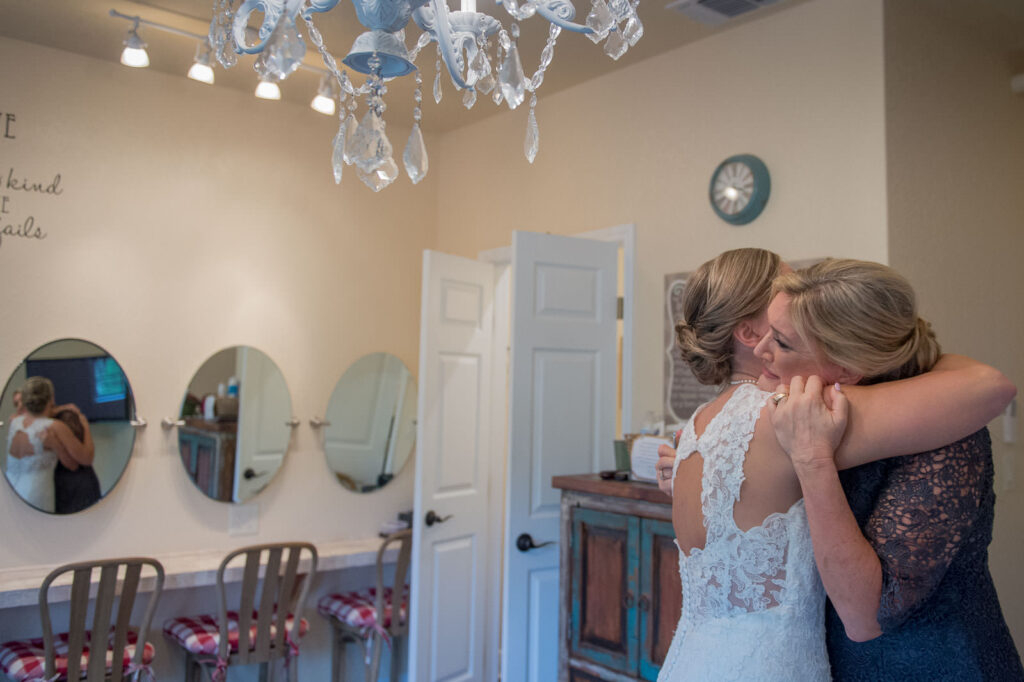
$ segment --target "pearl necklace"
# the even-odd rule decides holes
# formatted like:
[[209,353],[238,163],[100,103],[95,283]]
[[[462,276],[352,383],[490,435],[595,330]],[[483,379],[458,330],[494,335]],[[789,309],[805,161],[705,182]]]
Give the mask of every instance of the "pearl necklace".
[[733,380],[729,381],[729,385],[737,385],[747,383],[751,384],[755,384],[759,381],[756,379],[741,379],[737,380]]

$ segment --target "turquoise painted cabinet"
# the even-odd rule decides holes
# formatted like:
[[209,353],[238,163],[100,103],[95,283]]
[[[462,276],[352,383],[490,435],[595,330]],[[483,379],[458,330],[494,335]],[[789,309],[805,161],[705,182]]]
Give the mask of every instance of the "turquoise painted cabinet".
[[670,519],[669,499],[651,484],[603,481],[592,475],[555,477],[554,485],[562,488],[562,547],[561,566],[562,608],[560,663],[560,680],[655,680],[678,620],[681,604],[681,590],[678,572],[678,556]]

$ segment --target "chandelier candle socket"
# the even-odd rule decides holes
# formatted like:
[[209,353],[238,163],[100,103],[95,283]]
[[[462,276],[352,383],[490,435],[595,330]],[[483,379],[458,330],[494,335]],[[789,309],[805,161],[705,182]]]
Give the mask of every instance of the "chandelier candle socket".
[[[415,62],[421,50],[433,41],[438,47],[432,92],[436,104],[444,97],[441,82],[442,64],[456,90],[463,90],[462,103],[469,109],[476,104],[479,94],[490,95],[496,105],[505,102],[513,111],[530,96],[523,153],[532,164],[539,149],[539,131],[536,115],[537,92],[554,57],[554,45],[562,29],[583,34],[596,43],[605,42],[603,52],[617,61],[644,35],[635,0],[592,0],[583,24],[575,22],[576,8],[571,0],[496,0],[513,20],[506,30],[496,17],[477,11],[476,0],[460,0],[459,10],[450,10],[445,0],[352,0],[359,21],[367,30],[358,36],[341,64],[368,77],[364,85],[356,87],[326,47],[313,16],[333,10],[341,0],[241,0],[214,0],[208,42],[219,63],[227,69],[237,63],[237,53],[257,54],[256,69],[263,81],[276,85],[300,67],[306,55],[306,37],[314,44],[341,99],[350,96],[349,107],[339,112],[339,129],[332,142],[331,167],[336,182],[340,182],[343,165],[355,165],[357,176],[375,192],[395,181],[399,171],[385,130],[384,111],[385,80],[416,73],[414,121],[401,160],[412,183],[419,183],[427,173],[428,161],[421,126],[422,79]],[[536,72],[528,79],[518,47],[519,24],[537,14],[551,24]],[[334,95],[321,93],[313,107],[324,113],[333,113]],[[422,31],[412,51],[406,49],[405,32],[411,22]],[[366,111],[357,122],[354,109],[357,95],[366,95]],[[260,20],[255,42],[247,31],[251,20]],[[492,48],[491,36],[499,38]]]

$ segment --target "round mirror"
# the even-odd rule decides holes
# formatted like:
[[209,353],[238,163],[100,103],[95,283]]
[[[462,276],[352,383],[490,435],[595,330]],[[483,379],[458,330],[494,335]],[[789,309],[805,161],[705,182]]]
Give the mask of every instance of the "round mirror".
[[384,486],[400,471],[415,449],[417,402],[417,388],[415,380],[400,359],[388,353],[374,353],[361,358],[351,365],[338,382],[332,394],[327,410],[324,437],[328,465],[344,488],[359,492],[368,492]]
[[90,507],[109,492],[121,477],[133,450],[136,429],[130,423],[135,417],[135,403],[128,380],[118,362],[98,345],[79,339],[61,339],[42,346],[31,353],[12,373],[0,398],[0,432],[4,446],[0,458],[0,465],[10,486],[25,502],[42,511],[60,514],[74,513]]
[[192,378],[182,404],[180,418],[184,423],[178,427],[179,450],[183,464],[190,479],[207,496],[218,501],[244,503],[250,500],[267,486],[280,467],[287,450],[291,432],[291,401],[284,377],[274,362],[259,350],[244,346],[225,348],[207,359]]

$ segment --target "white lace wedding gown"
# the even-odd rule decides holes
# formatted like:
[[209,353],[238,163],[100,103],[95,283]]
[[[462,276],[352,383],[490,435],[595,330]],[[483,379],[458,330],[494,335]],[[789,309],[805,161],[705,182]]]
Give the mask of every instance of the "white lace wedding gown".
[[20,458],[13,457],[9,453],[6,459],[6,476],[20,497],[37,508],[49,512],[55,512],[55,498],[54,473],[58,459],[56,453],[42,446],[46,430],[54,420],[44,417],[35,417],[29,426],[24,426],[25,416],[20,415],[11,420],[7,441],[7,452],[10,453],[12,441],[18,432],[23,432],[28,438],[33,450],[34,454]]
[[746,452],[761,410],[769,395],[750,384],[741,384],[699,438],[695,435],[692,416],[681,434],[673,475],[682,461],[696,451],[703,459],[701,499],[706,535],[705,549],[692,548],[688,557],[680,550],[679,561],[683,592],[682,614],[658,678],[659,682],[691,680],[782,682],[830,680],[824,633],[824,591],[815,566],[803,499],[795,503],[787,512],[771,514],[758,526],[742,532],[734,522],[733,507],[739,498]]

